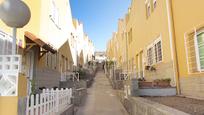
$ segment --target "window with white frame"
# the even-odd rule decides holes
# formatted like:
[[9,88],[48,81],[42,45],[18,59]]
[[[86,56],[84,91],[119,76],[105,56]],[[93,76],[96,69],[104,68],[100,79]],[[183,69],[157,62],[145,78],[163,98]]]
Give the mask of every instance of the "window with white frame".
[[147,50],[147,65],[152,66],[150,65],[156,64],[162,61],[162,45],[161,38],[159,38],[156,40],[150,45],[149,46]]
[[157,0],[153,0],[153,8],[155,9],[157,6]]
[[199,65],[198,63],[199,67],[198,67],[202,72],[204,69],[204,31],[199,32],[196,36],[197,36],[196,41],[197,41],[197,45],[196,48],[198,52],[197,53],[199,54],[197,54],[199,61],[198,60]]
[[189,73],[203,72],[204,70],[204,28],[198,28],[200,29],[195,29],[190,32],[185,34],[185,41],[186,55],[188,70]]
[[154,46],[155,52],[155,60],[157,64],[159,62],[162,61],[162,52],[161,41],[157,41],[159,42],[156,42]]
[[128,33],[128,37],[129,45],[131,43],[133,38],[131,37],[133,37],[132,34],[132,27]]
[[147,5],[147,16],[149,17],[151,13],[151,8],[150,1]]
[[148,48],[147,53],[147,63],[149,66],[153,65],[154,60],[153,55],[153,47],[149,47],[151,48]]
[[151,7],[150,0],[146,0],[145,3],[146,9],[146,13],[147,19],[151,14]]

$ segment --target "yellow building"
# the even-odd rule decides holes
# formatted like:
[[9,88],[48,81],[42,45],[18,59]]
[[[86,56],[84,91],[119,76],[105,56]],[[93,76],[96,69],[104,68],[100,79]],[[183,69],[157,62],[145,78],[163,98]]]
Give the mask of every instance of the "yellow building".
[[171,5],[172,3],[172,22],[174,26],[174,35],[177,59],[178,65],[178,69],[180,88],[181,94],[184,95],[192,97],[200,98],[204,99],[204,90],[203,86],[204,82],[204,75],[203,71],[204,65],[203,55],[204,47],[203,49],[204,39],[204,14],[199,12],[204,10],[204,7],[202,7],[202,4],[204,4],[204,0],[199,0],[195,1],[191,0],[186,1],[184,0],[172,0]]
[[118,63],[117,62],[117,67],[118,69],[122,69],[126,70],[127,66],[125,63],[127,56],[126,51],[127,53],[126,42],[127,44],[127,39],[125,33],[126,26],[125,21],[124,19],[119,19],[118,24],[118,29],[117,34],[116,38],[117,37],[115,41],[117,42],[115,44],[117,49],[117,54],[116,52],[117,56],[116,59]]
[[108,59],[113,60],[117,62],[117,69],[121,69],[125,71],[127,71],[127,63],[126,65],[127,55],[128,55],[127,53],[128,49],[127,51],[127,45],[126,28],[126,24],[125,19],[119,19],[118,22],[118,31],[113,33],[112,38],[108,41],[107,46],[106,54],[108,58]]
[[[144,1],[138,0],[133,0],[130,8],[126,17],[127,21],[126,32],[127,30],[128,42],[128,52],[129,70],[133,72],[136,70],[136,76],[140,77],[144,77],[147,81],[152,81],[156,79],[170,78],[171,80],[171,84],[176,87],[176,77],[174,68],[173,55],[170,31],[168,20],[168,13],[167,4],[165,0],[148,0]],[[151,70],[147,67],[151,68],[152,67],[156,69],[157,70]]]
[[116,51],[116,44],[117,36],[116,38],[117,33],[115,31],[112,35],[112,37],[108,43],[107,45],[108,49],[107,47],[107,53],[108,59],[113,60],[117,60]]
[[[108,42],[107,49],[107,56],[110,58],[117,57],[117,63],[120,65],[120,56],[124,59],[126,60],[127,68],[122,70],[127,70],[131,73],[136,73],[136,77],[144,77],[147,81],[151,81],[155,79],[171,78],[171,86],[177,86],[178,94],[198,98],[204,98],[203,83],[204,85],[203,78],[204,79],[203,75],[204,65],[203,56],[204,20],[204,15],[198,12],[204,10],[202,6],[203,2],[202,0],[196,1],[188,1],[180,0],[176,1],[170,0],[147,0],[143,1],[139,0],[132,0],[131,5],[124,19],[126,23],[125,28],[125,33],[127,37],[127,48],[121,44],[119,48],[120,53],[124,48],[128,52],[127,55],[122,55],[118,52],[119,56],[118,58],[116,54],[114,54],[114,50],[117,46],[113,42],[115,38],[113,38]],[[126,43],[120,39],[120,34],[117,39],[119,43]],[[117,33],[121,33],[119,29]],[[153,68],[152,72],[149,68]],[[120,29],[120,22],[118,26]]]
[[[131,77],[144,77],[148,81],[152,81],[156,79],[169,78],[171,79],[171,84],[176,87],[176,77],[174,67],[173,56],[170,32],[169,31],[168,14],[166,5],[166,1],[156,0],[149,0],[145,1],[137,0],[133,0],[132,3],[124,20],[127,24],[122,28],[126,28],[121,31],[121,25],[119,20],[119,28],[117,34],[118,38],[113,38],[113,41],[119,42],[121,47],[117,49],[117,42],[115,47],[120,53],[115,53],[118,55],[114,55],[119,59],[119,64],[121,64],[121,59],[126,60],[122,62],[127,64],[126,70],[130,73],[134,73],[137,75]],[[148,67],[152,67],[156,69],[156,71],[152,71],[146,68]],[[127,52],[127,54],[122,54],[123,52]],[[114,49],[113,47],[108,49]],[[125,39],[127,36],[127,40]],[[123,50],[126,49],[126,51]]]

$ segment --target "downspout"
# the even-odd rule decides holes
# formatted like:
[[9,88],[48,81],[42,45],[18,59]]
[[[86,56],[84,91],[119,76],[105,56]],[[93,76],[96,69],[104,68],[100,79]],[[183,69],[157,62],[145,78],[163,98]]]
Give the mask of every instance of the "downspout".
[[176,83],[177,93],[179,95],[181,94],[180,83],[179,73],[178,60],[177,52],[176,48],[175,35],[174,23],[173,18],[172,4],[171,0],[166,0],[167,13],[168,21],[169,34],[170,42],[171,52],[173,63],[174,74],[174,78]]
[[129,72],[129,68],[128,65],[129,67],[128,54],[128,38],[127,33],[125,33],[126,41],[126,58],[127,70],[127,75]]

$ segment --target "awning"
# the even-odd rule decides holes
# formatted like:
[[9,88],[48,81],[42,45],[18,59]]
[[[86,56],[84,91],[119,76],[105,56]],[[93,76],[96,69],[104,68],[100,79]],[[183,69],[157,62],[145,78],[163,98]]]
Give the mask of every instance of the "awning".
[[52,46],[47,43],[46,43],[41,39],[37,37],[33,34],[27,31],[25,33],[25,37],[29,39],[26,39],[26,43],[35,43],[39,46],[45,49],[46,50],[51,52],[52,53],[56,53],[57,52]]

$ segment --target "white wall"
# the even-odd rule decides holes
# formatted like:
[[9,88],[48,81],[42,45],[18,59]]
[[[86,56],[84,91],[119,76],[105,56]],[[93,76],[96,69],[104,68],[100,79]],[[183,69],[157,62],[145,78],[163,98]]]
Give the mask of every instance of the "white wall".
[[[41,26],[40,33],[39,33],[41,38],[42,38],[52,45],[53,45],[54,48],[59,49],[65,42],[66,41],[71,38],[70,33],[71,33],[73,29],[72,24],[72,17],[70,5],[69,0],[41,0],[42,4],[41,8]],[[57,11],[59,21],[58,25],[51,20],[50,16],[52,13],[53,12],[52,1],[54,1]]]

